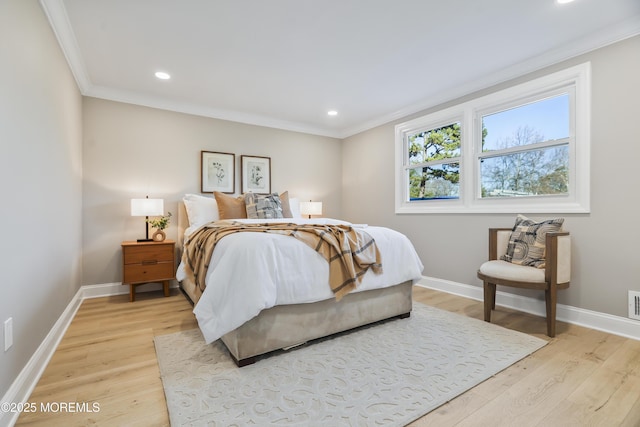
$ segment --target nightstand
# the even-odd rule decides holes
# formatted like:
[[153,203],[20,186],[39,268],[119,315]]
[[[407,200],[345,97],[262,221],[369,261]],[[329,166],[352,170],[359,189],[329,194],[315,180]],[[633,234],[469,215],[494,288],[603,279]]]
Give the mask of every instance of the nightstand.
[[130,287],[130,302],[135,301],[135,287],[141,284],[155,282],[162,282],[165,297],[169,296],[169,286],[170,280],[175,279],[175,262],[174,260],[175,242],[171,240],[166,240],[162,242],[144,242],[128,241],[122,242],[123,276],[122,285],[128,284]]

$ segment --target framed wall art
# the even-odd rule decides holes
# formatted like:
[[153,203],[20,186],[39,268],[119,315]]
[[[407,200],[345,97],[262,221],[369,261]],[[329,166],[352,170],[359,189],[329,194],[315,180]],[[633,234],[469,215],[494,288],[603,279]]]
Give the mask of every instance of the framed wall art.
[[226,193],[235,193],[235,154],[217,152],[201,151],[201,193],[211,193],[215,191]]
[[243,193],[252,192],[258,194],[269,194],[271,191],[271,182],[270,157],[251,156],[241,155],[241,192]]

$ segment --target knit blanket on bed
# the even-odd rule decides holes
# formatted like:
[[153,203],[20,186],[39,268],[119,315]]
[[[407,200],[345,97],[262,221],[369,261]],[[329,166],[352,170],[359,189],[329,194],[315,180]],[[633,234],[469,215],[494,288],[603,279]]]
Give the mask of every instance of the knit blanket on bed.
[[231,221],[217,221],[208,224],[197,230],[185,240],[182,258],[186,273],[196,284],[201,293],[206,288],[205,279],[213,251],[217,243],[226,236],[240,232],[264,232],[291,236],[303,242],[320,254],[329,264],[329,285],[338,301],[360,284],[363,275],[370,269],[376,273],[382,273],[381,257],[374,239],[363,230],[343,225],[281,224],[248,224]]

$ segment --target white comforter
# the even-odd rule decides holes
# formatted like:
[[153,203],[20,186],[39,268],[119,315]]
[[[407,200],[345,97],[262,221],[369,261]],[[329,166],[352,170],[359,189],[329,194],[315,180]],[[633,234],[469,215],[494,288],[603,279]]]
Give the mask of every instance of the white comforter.
[[[329,272],[328,263],[314,250],[299,240],[288,236],[266,233],[241,232],[227,236],[216,245],[206,277],[206,289],[193,310],[207,344],[212,342],[258,315],[260,311],[277,305],[307,303],[333,298],[328,279]],[[420,280],[423,265],[410,241],[403,234],[387,228],[353,224],[354,227],[361,227],[376,240],[382,259],[383,273],[379,275],[370,270],[365,274],[361,283],[355,292],[390,286],[410,280]],[[289,219],[282,220],[240,220],[248,223],[283,222],[337,224],[348,224],[343,221],[328,219]],[[176,278],[181,281],[185,279],[184,269],[180,264]]]

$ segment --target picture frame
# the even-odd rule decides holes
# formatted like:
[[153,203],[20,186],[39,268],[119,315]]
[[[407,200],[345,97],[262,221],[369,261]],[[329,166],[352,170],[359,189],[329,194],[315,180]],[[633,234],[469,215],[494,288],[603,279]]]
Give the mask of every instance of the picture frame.
[[257,194],[271,194],[271,161],[270,157],[255,156],[241,155],[241,192],[246,193],[251,192]]
[[215,191],[232,194],[235,192],[235,154],[231,153],[204,151],[201,151],[201,193],[212,193]]

